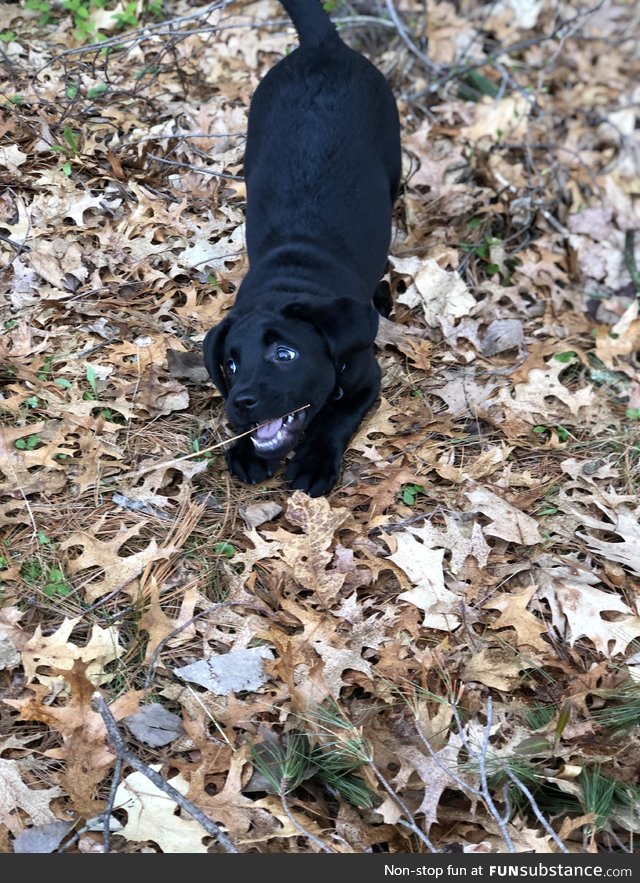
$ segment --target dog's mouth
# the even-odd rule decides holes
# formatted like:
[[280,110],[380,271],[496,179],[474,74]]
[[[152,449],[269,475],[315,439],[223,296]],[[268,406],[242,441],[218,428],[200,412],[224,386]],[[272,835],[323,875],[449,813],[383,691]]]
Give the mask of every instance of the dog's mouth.
[[260,424],[251,434],[250,438],[257,452],[264,455],[283,455],[294,447],[301,432],[306,419],[306,410],[298,410],[283,417]]

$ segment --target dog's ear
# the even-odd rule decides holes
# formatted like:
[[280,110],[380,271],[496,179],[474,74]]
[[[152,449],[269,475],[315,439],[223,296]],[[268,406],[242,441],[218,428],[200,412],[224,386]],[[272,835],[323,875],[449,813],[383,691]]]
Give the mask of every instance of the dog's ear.
[[224,345],[226,337],[231,326],[231,320],[226,318],[207,333],[203,342],[203,355],[205,366],[211,378],[222,395],[226,398],[228,391],[228,387],[222,366],[222,362],[224,357]]
[[336,364],[345,361],[349,353],[364,349],[372,345],[377,332],[379,315],[371,302],[364,304],[357,300],[345,296],[324,300],[317,297],[303,297],[297,298],[283,308],[284,315],[312,323],[323,336]]

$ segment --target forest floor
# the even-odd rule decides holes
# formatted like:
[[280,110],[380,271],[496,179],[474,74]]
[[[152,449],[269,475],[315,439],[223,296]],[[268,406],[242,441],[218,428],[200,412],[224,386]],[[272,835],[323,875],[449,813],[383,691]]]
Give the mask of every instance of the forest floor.
[[0,851],[147,852],[570,852],[631,851],[640,825],[640,323],[640,140],[640,11],[634,3],[473,2],[332,3],[344,39],[379,65],[397,96],[403,129],[404,181],[395,214],[389,276],[395,309],[379,330],[382,397],[351,441],[336,490],[317,500],[287,489],[281,473],[261,487],[242,485],[227,473],[224,406],[202,367],[202,336],[226,314],[245,271],[242,162],[248,105],[260,78],[297,40],[277,3],[171,4],[173,20],[162,21],[162,3],[0,2],[0,793]]

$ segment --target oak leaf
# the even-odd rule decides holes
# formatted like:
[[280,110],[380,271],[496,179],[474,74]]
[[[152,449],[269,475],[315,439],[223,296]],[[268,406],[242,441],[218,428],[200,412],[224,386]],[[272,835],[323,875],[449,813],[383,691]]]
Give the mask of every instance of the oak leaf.
[[[18,709],[22,720],[41,722],[58,731],[63,737],[63,748],[53,754],[65,764],[59,780],[74,802],[77,811],[89,817],[100,811],[101,803],[97,798],[97,788],[114,760],[111,748],[107,746],[105,726],[100,715],[93,710],[91,703],[95,688],[85,675],[88,663],[76,658],[71,669],[63,674],[70,687],[70,696],[64,705],[51,705],[46,703],[50,690],[43,685],[34,684],[29,688],[31,695],[26,698],[17,700],[3,700],[9,705]],[[128,691],[110,706],[112,713],[117,720],[136,711],[143,691]]]
[[594,531],[598,531],[617,535],[621,541],[613,542],[601,539],[591,533],[577,533],[577,535],[586,541],[591,551],[600,555],[610,561],[618,562],[633,572],[636,576],[640,577],[640,507],[633,510],[623,505],[615,507],[608,507],[602,502],[595,500],[595,505],[600,509],[605,517],[600,519],[592,517],[587,513],[576,508],[571,510],[580,520],[587,527]]
[[[545,599],[550,605],[553,625],[561,636],[565,636],[571,647],[581,638],[588,638],[594,645],[597,651],[609,658],[625,652],[628,645],[640,636],[640,619],[618,595],[595,587],[601,582],[597,575],[578,566],[574,567],[547,563],[544,557],[539,563],[540,569],[537,577],[539,584],[538,597]],[[609,615],[613,613],[621,614],[616,620],[605,619],[603,613]]]
[[[114,809],[124,810],[127,814],[127,823],[119,833],[128,840],[136,842],[152,841],[157,844],[164,853],[207,853],[207,847],[203,842],[204,838],[210,836],[198,822],[190,818],[184,818],[176,813],[177,805],[167,794],[156,786],[142,773],[137,771],[128,775],[119,786],[115,796]],[[188,784],[180,773],[167,780],[169,784],[184,796],[187,792]],[[157,771],[161,770],[161,765],[152,765],[151,769]]]
[[327,607],[334,603],[345,580],[345,574],[326,569],[333,556],[329,548],[333,542],[335,533],[351,516],[351,511],[345,508],[332,507],[325,497],[311,498],[301,491],[295,491],[289,499],[285,516],[289,522],[302,530],[302,534],[294,534],[281,528],[269,535],[280,545],[282,560],[290,567],[293,578],[300,587],[315,592],[322,605]]
[[6,826],[15,836],[19,834],[23,827],[19,820],[19,812],[26,813],[33,825],[49,824],[56,821],[56,817],[50,808],[50,802],[64,793],[57,785],[50,788],[32,788],[24,780],[23,776],[29,769],[29,764],[16,760],[0,758],[0,822]]
[[[47,636],[43,636],[41,626],[37,626],[34,634],[24,647],[22,656],[27,683],[36,680],[43,684],[60,688],[64,681],[64,675],[60,672],[72,670],[76,659],[86,663],[85,676],[96,686],[108,683],[115,675],[105,670],[107,666],[122,656],[124,649],[120,644],[118,630],[114,625],[104,629],[94,623],[88,642],[81,648],[69,640],[73,631],[82,620],[78,618],[72,619],[66,618],[56,631]],[[57,674],[49,674],[51,670],[57,670]]]
[[551,645],[542,639],[542,635],[547,633],[547,627],[543,620],[534,616],[527,608],[536,592],[537,586],[532,586],[519,591],[515,591],[497,596],[482,606],[488,609],[495,609],[500,611],[500,616],[489,627],[495,631],[508,627],[515,631],[515,640],[518,647],[528,646],[540,651],[549,651]]
[[409,531],[394,533],[392,540],[396,550],[388,557],[407,576],[414,587],[400,594],[398,599],[407,601],[422,609],[424,613],[423,627],[446,631],[454,631],[460,624],[459,611],[461,599],[445,587],[443,569],[444,550],[430,548]]
[[537,522],[534,518],[528,515],[496,494],[483,487],[478,486],[465,493],[471,504],[472,511],[481,512],[490,519],[490,524],[483,528],[485,535],[494,536],[521,545],[536,545],[542,541]]
[[392,256],[391,259],[396,273],[409,276],[413,279],[413,284],[408,287],[406,292],[397,296],[398,301],[412,308],[419,307],[422,311],[426,324],[431,327],[439,327],[443,320],[451,320],[465,316],[476,306],[476,301],[459,273],[442,269],[434,259],[425,260],[415,257],[401,259]]
[[150,584],[148,604],[140,618],[139,628],[148,633],[148,638],[145,656],[145,664],[149,662],[158,646],[167,636],[180,627],[185,626],[174,638],[167,642],[169,647],[177,647],[192,640],[195,632],[195,627],[190,627],[186,625],[193,615],[197,599],[197,591],[196,587],[186,589],[182,598],[180,612],[174,620],[166,614],[160,605],[160,588],[155,579],[151,579]]
[[92,603],[103,596],[121,590],[137,596],[137,587],[132,585],[133,581],[142,574],[147,565],[160,559],[167,559],[177,551],[176,547],[168,544],[159,549],[156,541],[153,537],[143,550],[126,555],[120,555],[121,548],[139,534],[143,525],[139,523],[127,529],[122,526],[116,535],[110,540],[102,540],[96,535],[100,526],[92,532],[74,532],[61,545],[61,549],[66,550],[76,547],[82,548],[81,554],[67,562],[67,567],[70,574],[74,576],[99,567],[102,576],[88,578],[85,596],[88,603]]
[[523,672],[533,667],[533,663],[529,662],[523,657],[511,650],[503,647],[484,647],[475,652],[464,666],[463,671],[463,680],[481,683],[491,688],[507,692],[511,692],[519,686],[523,678]]

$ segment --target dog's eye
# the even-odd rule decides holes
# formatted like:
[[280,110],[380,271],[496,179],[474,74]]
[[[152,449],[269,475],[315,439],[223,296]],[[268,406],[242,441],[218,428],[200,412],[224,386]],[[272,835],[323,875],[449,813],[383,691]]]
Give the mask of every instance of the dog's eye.
[[296,358],[298,354],[295,350],[289,347],[285,346],[278,346],[275,352],[276,358],[280,361],[290,361]]
[[234,375],[237,370],[237,364],[234,359],[228,359],[225,363],[225,370],[228,375]]

